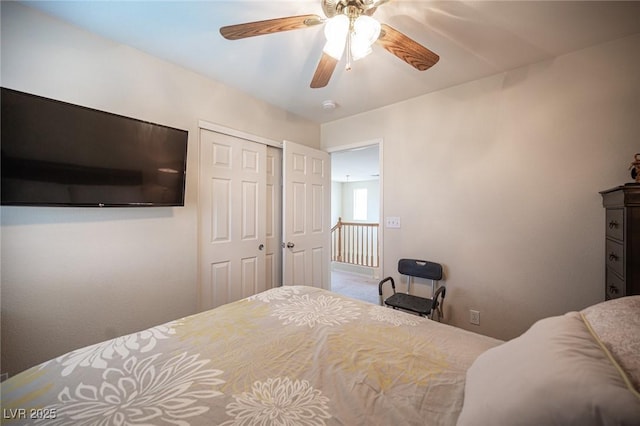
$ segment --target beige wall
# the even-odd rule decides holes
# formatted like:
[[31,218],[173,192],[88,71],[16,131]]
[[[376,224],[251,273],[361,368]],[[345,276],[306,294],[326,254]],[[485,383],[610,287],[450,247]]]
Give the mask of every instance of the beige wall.
[[291,140],[315,147],[320,145],[320,126],[304,120],[208,79],[130,48],[107,41],[13,2],[2,2],[1,81],[2,86],[189,130],[187,191],[185,208],[100,209],[3,207],[1,237],[1,296],[2,372],[13,373],[75,348],[138,330],[195,312],[197,305],[197,190],[198,120],[205,120],[275,140]]
[[[582,308],[604,299],[604,212],[598,191],[631,181],[627,168],[640,147],[640,35],[582,50],[544,62],[441,91],[322,126],[322,146],[328,148],[378,138],[383,138],[383,216],[400,216],[402,228],[384,230],[384,274],[395,274],[398,257],[417,257],[444,263],[448,290],[446,305],[449,323],[503,339],[515,337],[540,318]],[[469,325],[469,309],[480,310],[481,326]]]

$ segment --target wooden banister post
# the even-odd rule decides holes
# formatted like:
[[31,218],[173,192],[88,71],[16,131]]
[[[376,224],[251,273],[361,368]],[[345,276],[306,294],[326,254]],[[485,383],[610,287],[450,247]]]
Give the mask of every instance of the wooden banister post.
[[338,254],[337,259],[340,263],[341,262],[343,261],[342,254],[342,221],[340,216],[338,219],[337,227],[338,235]]

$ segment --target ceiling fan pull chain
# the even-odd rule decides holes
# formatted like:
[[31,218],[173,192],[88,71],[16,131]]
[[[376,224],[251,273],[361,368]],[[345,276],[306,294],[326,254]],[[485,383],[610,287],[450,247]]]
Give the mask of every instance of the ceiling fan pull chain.
[[347,36],[346,44],[347,43],[346,49],[347,53],[346,60],[346,67],[345,67],[347,71],[351,70],[352,57],[351,46],[351,35],[352,33],[351,30]]

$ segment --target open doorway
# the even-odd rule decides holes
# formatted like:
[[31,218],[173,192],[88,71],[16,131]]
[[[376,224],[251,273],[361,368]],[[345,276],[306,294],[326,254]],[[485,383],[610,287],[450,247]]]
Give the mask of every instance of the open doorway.
[[331,261],[331,288],[335,292],[373,303],[378,303],[377,284],[381,275],[382,239],[381,214],[382,198],[380,165],[381,141],[370,141],[343,147],[338,147],[331,151],[332,184],[331,191],[332,246]]

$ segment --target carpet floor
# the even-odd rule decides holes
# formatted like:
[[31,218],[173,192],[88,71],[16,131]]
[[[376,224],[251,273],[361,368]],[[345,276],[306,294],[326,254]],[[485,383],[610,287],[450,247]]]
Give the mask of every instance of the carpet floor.
[[378,280],[358,274],[335,270],[331,272],[331,289],[335,292],[346,296],[365,301],[370,303],[379,304],[378,285]]

